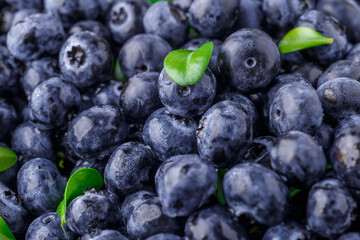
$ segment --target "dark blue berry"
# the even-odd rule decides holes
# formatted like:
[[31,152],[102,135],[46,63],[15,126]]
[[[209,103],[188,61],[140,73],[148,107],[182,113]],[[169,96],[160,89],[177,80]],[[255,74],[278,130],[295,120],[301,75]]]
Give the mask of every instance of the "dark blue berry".
[[94,93],[92,97],[92,101],[94,105],[94,106],[99,105],[105,104],[108,105],[119,106],[120,104],[120,99],[122,90],[124,86],[123,82],[118,81],[114,80],[109,81],[111,82],[105,83],[101,83],[97,88]]
[[115,230],[98,230],[90,234],[86,234],[82,236],[81,240],[129,240],[124,235],[119,232]]
[[360,43],[356,44],[355,44],[348,54],[347,53],[346,59],[352,61],[356,62],[360,62]]
[[8,89],[14,86],[20,75],[20,71],[19,71],[17,63],[15,61],[14,57],[6,47],[0,45],[0,62],[1,66],[0,79],[0,85],[1,89]]
[[280,240],[290,240],[311,239],[310,234],[304,227],[295,222],[290,222],[286,223],[281,224],[268,229],[265,234],[262,240],[275,240],[273,239]]
[[69,31],[69,35],[85,31],[89,31],[94,33],[100,37],[105,39],[110,42],[111,40],[111,34],[108,28],[100,22],[99,21],[89,20],[82,20],[84,21],[80,21],[74,24]]
[[146,240],[183,240],[183,238],[177,235],[169,233],[159,233],[145,239]]
[[344,234],[340,236],[337,240],[360,240],[360,233],[358,232],[350,232],[345,234]]
[[1,125],[0,132],[0,141],[6,140],[10,137],[10,133],[15,129],[18,123],[18,119],[17,114],[15,108],[11,105],[6,103],[4,100],[0,99],[0,127]]

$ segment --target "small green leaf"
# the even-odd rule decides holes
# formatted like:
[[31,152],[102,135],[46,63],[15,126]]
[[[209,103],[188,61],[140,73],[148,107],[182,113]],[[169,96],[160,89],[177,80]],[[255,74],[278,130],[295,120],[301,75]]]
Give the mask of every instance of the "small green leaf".
[[166,57],[164,61],[164,69],[167,74],[173,81],[179,85],[184,86],[191,84],[195,84],[201,78],[204,73],[209,62],[213,51],[213,42],[207,42],[194,51],[181,49],[170,52]]
[[289,188],[291,197],[292,197],[297,194],[297,193],[301,191],[301,189],[298,189],[291,187]]
[[17,157],[15,153],[11,150],[7,148],[0,146],[0,172],[2,172],[10,168],[15,165],[17,161]]
[[280,52],[284,53],[288,53],[305,49],[318,46],[332,44],[334,39],[325,37],[318,32],[311,28],[307,27],[296,27],[288,32],[281,40],[278,46]]
[[225,199],[223,195],[222,184],[225,173],[229,170],[227,169],[219,169],[218,168],[217,173],[218,178],[216,184],[215,182],[215,187],[217,190],[217,198],[220,204],[221,205],[225,205],[226,203]]
[[199,35],[196,31],[191,25],[189,28],[189,31],[188,38],[195,38],[199,36]]
[[64,194],[64,198],[57,208],[57,212],[61,217],[61,225],[66,224],[65,215],[68,204],[74,199],[79,196],[84,194],[84,190],[93,188],[99,189],[103,186],[104,182],[102,177],[100,173],[96,170],[92,168],[81,168],[73,173],[70,177],[67,183]]
[[327,169],[332,169],[332,165],[333,164],[329,163],[328,162],[326,170]]
[[7,224],[1,216],[0,217],[0,239],[3,240],[16,240],[12,233]]
[[173,0],[150,0],[152,4],[153,4],[160,1],[166,1],[170,2]]
[[119,59],[117,59],[115,63],[114,70],[114,79],[116,79],[116,80],[125,82],[126,80],[126,79],[121,70],[119,62]]

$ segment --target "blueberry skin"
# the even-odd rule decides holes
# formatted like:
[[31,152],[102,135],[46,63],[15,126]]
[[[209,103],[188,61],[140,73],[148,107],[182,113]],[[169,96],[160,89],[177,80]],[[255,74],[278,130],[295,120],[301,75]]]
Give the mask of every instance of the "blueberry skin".
[[11,105],[6,103],[4,100],[0,99],[0,116],[1,116],[0,120],[0,124],[1,128],[0,131],[0,141],[7,140],[8,137],[9,139],[9,134],[15,129],[18,124],[18,119],[17,114],[15,108]]
[[186,12],[188,12],[189,9],[193,1],[194,0],[173,0],[172,3],[172,4]]
[[358,23],[360,22],[360,7],[359,2],[352,0],[347,0],[339,2],[335,0],[321,0],[317,2],[316,8],[329,14],[333,16],[339,20],[346,28],[346,32],[348,37],[350,41],[356,43],[360,41],[360,31],[358,27]]
[[314,134],[317,129],[321,124],[323,119],[323,109],[319,98],[314,88],[309,84],[301,82],[292,82],[281,87],[276,93],[270,106],[269,118],[270,124],[270,129],[275,135],[279,136],[293,130],[302,131],[309,134]]
[[120,210],[122,222],[125,225],[127,225],[128,220],[133,212],[135,208],[144,202],[148,199],[156,197],[156,194],[152,192],[148,191],[139,191],[134,193],[127,196],[124,200],[121,206],[121,210]]
[[43,8],[43,1],[41,0],[6,0],[6,2],[14,8],[16,9],[31,8],[39,9],[39,10]]
[[237,20],[233,29],[250,28],[261,29],[263,28],[264,14],[263,10],[262,9],[262,0],[238,0],[239,2],[239,13],[237,17]]
[[356,206],[356,203],[343,183],[336,179],[326,179],[315,184],[311,189],[309,193],[307,207],[306,211],[307,215],[307,223],[311,231],[326,238],[332,238],[345,232],[350,226],[353,219],[354,210]]
[[104,171],[106,166],[106,161],[95,161],[77,160],[74,167],[72,170],[70,175],[71,175],[76,171],[82,168],[88,168],[88,167],[96,169],[101,175],[104,175]]
[[283,223],[279,225],[269,228],[266,232],[262,239],[263,240],[271,240],[275,239],[280,240],[292,240],[307,239],[311,239],[310,234],[304,227],[295,222],[289,222],[287,223]]
[[178,8],[171,3],[167,2],[160,1],[153,4],[149,7],[145,14],[143,18],[143,25],[146,33],[154,34],[159,36],[168,41],[173,47],[178,47],[186,41],[188,34],[188,24],[186,14],[184,11]]
[[143,33],[144,31],[143,22],[143,18],[147,8],[146,4],[144,2],[135,0],[129,0],[125,1],[118,1],[113,4],[110,10],[107,14],[107,18],[108,20],[107,25],[111,32],[113,40],[117,43],[122,44],[130,38],[137,34]]
[[344,234],[340,236],[337,240],[360,240],[360,233],[358,232],[350,232],[345,234]]
[[47,14],[33,14],[11,27],[7,35],[7,46],[10,52],[18,59],[25,61],[36,59],[44,54],[48,54],[53,55],[57,54],[65,38],[65,35],[63,27],[60,21],[53,17]]
[[330,67],[325,70],[319,79],[317,85],[318,88],[324,83],[335,78],[346,77],[354,79],[360,81],[360,62],[355,62],[348,60],[339,60],[341,61],[337,61],[331,65],[330,66]]
[[66,183],[60,174],[55,164],[47,159],[41,158],[36,158],[27,162],[23,165],[18,173],[17,180],[17,189],[19,194],[22,198],[27,209],[35,216],[39,216],[42,214],[56,210],[61,201],[62,201]]
[[239,10],[238,1],[228,0],[193,0],[189,10],[189,21],[191,26],[203,37],[218,38],[222,37],[227,31],[231,29],[235,22]]
[[159,233],[145,239],[146,240],[183,240],[183,238],[177,235],[169,233]]
[[120,104],[126,115],[128,117],[136,121],[145,121],[149,116],[154,111],[162,106],[159,96],[158,85],[159,73],[155,72],[142,72],[144,73],[139,73],[134,76],[127,81],[122,91],[120,99]]
[[179,219],[175,218],[171,218],[163,213],[161,204],[159,198],[155,197],[146,200],[136,207],[130,216],[127,226],[127,231],[130,239],[134,239],[138,240],[143,239],[158,233],[179,233],[183,231],[183,225]]
[[129,240],[124,235],[117,231],[113,230],[99,230],[101,231],[94,233],[96,234],[90,233],[92,234],[86,234],[83,236],[82,236],[81,240]]
[[297,0],[293,1],[281,0],[263,0],[262,4],[262,8],[264,12],[266,22],[267,22],[268,31],[274,36],[281,37],[294,26],[299,16],[307,10],[315,8],[315,0]]
[[104,191],[88,190],[90,191],[85,191],[85,195],[80,196],[71,201],[67,208],[65,216],[67,224],[71,231],[80,235],[83,235],[87,233],[91,233],[95,229],[116,229],[120,221],[120,209],[118,205],[111,196],[108,192]]
[[16,189],[17,174],[19,170],[19,164],[18,161],[15,165],[6,170],[2,172],[0,172],[0,182],[1,182],[8,186],[12,189]]
[[22,206],[21,202],[21,198],[10,189],[4,183],[0,182],[0,204],[1,206],[0,211],[0,215],[5,221],[16,238],[20,239],[25,232],[28,224],[28,220],[27,217],[28,213],[26,209]]
[[219,54],[217,62],[221,73],[223,74],[224,81],[227,82],[236,90],[243,93],[255,93],[265,88],[276,75],[280,67],[280,54],[276,45],[271,38],[271,37],[261,30],[253,29],[242,29],[230,35],[223,44]]
[[98,21],[92,20],[85,20],[75,23],[69,30],[69,35],[76,33],[85,31],[89,31],[94,33],[100,37],[105,39],[110,42],[111,40],[111,34],[109,30],[105,25]]
[[108,42],[94,33],[87,31],[76,33],[68,38],[61,48],[59,55],[59,65],[65,80],[70,82],[80,88],[88,87],[102,81],[109,80],[112,67],[111,60],[111,51]]
[[195,154],[188,154],[179,156],[180,159],[167,168],[165,172],[159,177],[156,187],[162,207],[163,213],[170,217],[187,216],[191,215],[195,210],[202,206],[209,196],[215,192],[215,184],[217,180],[216,171],[212,164]]
[[20,73],[19,69],[14,57],[6,47],[0,45],[0,62],[2,69],[0,73],[0,85],[1,89],[7,89],[13,87],[15,84],[20,75]]
[[68,129],[68,138],[70,147],[74,152],[77,155],[88,160],[97,159],[95,158],[101,159],[113,151],[116,146],[127,138],[129,131],[128,124],[121,110],[109,105],[101,105],[99,106],[95,106],[82,112],[74,119],[71,122]]
[[160,108],[151,114],[144,125],[143,132],[143,142],[151,147],[158,160],[163,161],[172,156],[191,153],[196,153],[196,133],[197,125],[196,121],[190,118],[182,118],[171,113],[165,108]]
[[325,114],[331,118],[339,121],[349,116],[356,114],[360,112],[360,103],[359,99],[360,83],[354,79],[343,77],[345,78],[338,78],[328,81],[323,84],[317,89],[317,93],[322,104],[323,109]]
[[101,83],[96,89],[93,96],[92,97],[92,101],[94,105],[94,106],[99,105],[105,104],[108,105],[119,106],[120,104],[120,98],[122,90],[124,86],[124,83],[119,81],[113,80],[109,81],[111,82],[105,83]]
[[322,179],[325,175],[327,162],[326,157],[321,147],[314,141],[310,135],[299,131],[291,131],[288,133],[278,138],[275,142],[271,149],[271,166],[278,174],[284,176],[291,185],[297,188],[310,188],[315,183]]
[[311,83],[314,88],[316,88],[319,77],[323,74],[323,69],[313,63],[309,62],[307,62],[299,66],[295,69],[294,73],[298,73],[300,74]]
[[36,59],[36,60],[27,63],[27,66],[25,71],[20,80],[26,96],[29,98],[36,87],[37,86],[42,82],[52,77],[60,77],[60,70],[58,66],[58,61],[54,58],[45,57],[45,58]]
[[64,226],[66,232],[67,238],[65,235],[63,230],[61,226],[61,218],[59,214],[55,212],[50,212],[42,215],[35,219],[28,227],[25,239],[26,240],[50,239],[57,240],[70,240],[75,239],[75,234],[69,230],[67,226]]
[[172,49],[168,42],[156,35],[150,34],[138,34],[127,40],[120,50],[118,57],[121,70],[127,80],[132,77],[138,73],[145,72],[160,72],[163,67],[163,62],[166,56]]
[[27,161],[33,158],[40,157],[50,159],[54,159],[54,152],[50,132],[44,131],[39,130],[32,122],[26,122],[21,124],[14,130],[12,134],[11,147],[12,150],[17,153],[19,160],[20,165],[24,164]]
[[281,223],[289,213],[291,200],[289,190],[278,175],[273,171],[258,164],[252,163],[245,163],[236,165],[225,174],[223,182],[223,191],[226,202],[229,207],[234,210],[235,214],[239,216],[243,214],[248,214],[258,222],[269,227]]
[[188,219],[185,226],[185,234],[188,239],[196,240],[209,239],[207,240],[228,239],[247,240],[249,239],[243,226],[242,226],[236,221],[227,208],[218,205],[214,205],[194,213]]
[[314,140],[322,147],[325,153],[327,153],[333,142],[334,137],[335,129],[331,127],[332,126],[326,124],[322,124],[317,130],[314,136]]
[[270,152],[273,145],[276,139],[275,137],[271,136],[262,136],[260,137],[254,138],[252,142],[241,160],[243,162],[257,163],[262,165],[270,169],[271,169],[271,165]]
[[352,115],[343,119],[344,120],[340,121],[335,130],[335,138],[336,138],[342,134],[349,134],[352,130],[352,129],[356,127],[360,127],[360,115],[358,114],[354,115]]
[[247,148],[249,143],[252,141],[254,125],[253,118],[240,103],[227,100],[215,104],[203,115],[199,123],[199,126],[196,133],[197,141],[197,145],[200,157],[209,161],[219,168],[227,168],[232,166],[238,162]]
[[332,63],[343,58],[346,52],[346,48],[348,43],[347,37],[344,29],[340,23],[337,19],[323,12],[316,10],[309,10],[300,16],[297,22],[296,27],[304,26],[309,27],[317,31],[325,37],[334,38],[333,44],[321,46],[307,50],[301,52],[310,60],[318,63],[321,65],[327,65]]
[[[171,166],[176,162],[183,159],[183,155],[175,155],[177,156],[173,156],[167,159],[163,162],[162,163],[158,168],[155,175],[155,188],[157,188],[159,185],[160,178],[161,179],[162,179],[164,174],[170,166]],[[157,191],[158,193],[158,190],[156,189]]]
[[337,176],[344,181],[346,185],[352,188],[360,189],[360,179],[359,175],[360,167],[359,147],[360,139],[360,127],[356,126],[343,132],[336,136],[330,152],[330,159]]
[[34,90],[31,96],[29,104],[30,109],[31,113],[30,117],[37,127],[42,130],[47,130],[62,127],[65,123],[67,115],[71,111],[77,110],[78,106],[80,103],[81,99],[79,91],[71,84],[63,81],[64,80],[58,77],[54,77],[47,80],[39,84]]
[[151,184],[150,182],[152,178],[151,173],[155,169],[156,162],[150,148],[139,142],[129,142],[121,145],[113,152],[109,159],[104,172],[104,180],[107,190],[121,197],[124,197],[130,194],[143,189],[144,185]]
[[182,117],[195,117],[200,115],[204,113],[211,105],[216,94],[216,81],[215,77],[211,71],[207,68],[205,72],[198,82],[190,85],[184,86],[177,85],[166,73],[164,69],[160,74],[158,82],[159,94],[160,99],[164,106],[172,113]]
[[347,53],[346,59],[352,61],[356,62],[360,62],[360,43],[356,44],[355,44],[348,54]]
[[19,10],[14,13],[11,23],[11,26],[13,26],[17,24],[19,22],[23,20],[27,17],[31,15],[40,12],[36,9],[32,8],[24,8]]
[[85,19],[96,20],[100,12],[98,0],[65,0],[61,1],[53,0],[44,0],[44,7],[46,12],[52,15],[61,21],[65,29],[66,28],[70,28],[72,24],[77,22],[80,20]]

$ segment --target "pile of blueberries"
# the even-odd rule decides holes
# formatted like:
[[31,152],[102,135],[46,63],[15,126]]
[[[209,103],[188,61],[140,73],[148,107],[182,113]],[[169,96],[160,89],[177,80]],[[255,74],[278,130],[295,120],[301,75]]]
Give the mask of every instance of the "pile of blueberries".
[[[0,174],[0,215],[6,222],[16,239],[37,240],[139,240],[245,240],[249,239],[303,240],[307,239],[360,240],[360,0],[174,0],[170,1],[120,0],[1,0],[0,5],[0,145],[12,149],[18,156],[18,163]],[[208,41],[214,42],[214,51],[206,71],[196,84],[185,86],[178,85],[163,71],[163,60],[174,49],[194,50]],[[66,224],[63,232],[57,208],[64,196],[66,182],[73,172],[84,167],[94,168],[102,174],[105,185],[101,190],[89,189],[69,203],[66,212]],[[286,54],[279,53],[277,44],[288,31],[299,26],[309,27],[334,40],[332,44]]]

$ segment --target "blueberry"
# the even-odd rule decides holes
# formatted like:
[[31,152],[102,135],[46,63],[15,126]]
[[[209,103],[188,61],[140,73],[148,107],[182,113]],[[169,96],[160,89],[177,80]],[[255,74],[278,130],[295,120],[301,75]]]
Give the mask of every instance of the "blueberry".
[[147,120],[144,126],[143,131],[143,135],[144,143],[150,146],[157,157],[161,162],[172,156],[183,154],[194,153],[196,152],[196,134],[197,122],[190,118],[182,118],[171,113],[164,108],[160,108],[151,114]]
[[88,167],[96,169],[102,176],[103,176],[106,165],[106,161],[97,161],[99,160],[93,161],[80,160],[76,161],[75,165],[71,172],[72,175],[75,171],[76,171],[82,168],[88,168]]
[[6,2],[14,8],[18,9],[27,8],[31,8],[42,9],[43,7],[43,1],[41,0],[6,0]]
[[218,57],[218,65],[225,81],[229,83],[235,90],[245,93],[252,93],[257,92],[265,88],[276,75],[280,67],[280,55],[277,47],[269,35],[260,30],[254,29],[242,29],[230,35],[223,44]]
[[236,23],[235,24],[234,29],[248,28],[263,29],[264,13],[262,10],[262,0],[238,0],[239,2],[239,12]]
[[177,235],[169,233],[159,233],[145,239],[146,240],[183,240],[183,238]]
[[13,26],[17,24],[18,22],[22,21],[27,17],[33,14],[38,13],[39,13],[38,9],[30,8],[24,8],[19,10],[14,13],[11,23],[11,26]]
[[333,142],[335,130],[331,126],[326,124],[322,124],[317,130],[314,136],[314,140],[322,147],[325,153],[327,153]]
[[325,238],[332,238],[345,232],[350,226],[353,219],[354,210],[357,205],[346,188],[343,183],[336,179],[326,179],[315,184],[310,190],[308,200],[306,214],[307,212],[307,223],[311,231]]
[[360,7],[359,2],[352,0],[347,0],[339,2],[335,0],[319,0],[316,7],[320,10],[325,12],[337,18],[346,28],[346,32],[348,37],[350,41],[355,42],[355,43],[360,41],[360,31],[358,27],[358,23],[360,22]]
[[163,213],[171,217],[184,216],[188,216],[191,214],[205,202],[209,196],[215,192],[215,183],[217,179],[215,168],[207,161],[202,159],[197,155],[193,154],[188,154],[186,155],[174,156],[179,159],[169,166],[159,177],[156,187],[162,207]]
[[268,31],[273,35],[277,37],[281,37],[288,31],[292,28],[299,16],[309,9],[314,9],[316,0],[294,0],[290,1],[284,0],[263,0],[262,4],[262,8],[265,15],[265,19],[267,23]]
[[61,219],[59,214],[55,212],[50,212],[42,215],[35,219],[28,227],[25,239],[28,240],[49,239],[58,240],[70,240],[75,239],[75,234],[70,231],[67,226],[63,226],[66,232],[65,236],[64,231],[61,226]]
[[359,124],[356,127],[344,130],[337,135],[336,136],[330,152],[330,159],[333,167],[338,177],[344,181],[346,185],[352,188],[360,189],[360,180],[359,176],[360,166],[360,154],[359,156],[360,150],[360,133]]
[[71,122],[68,129],[68,138],[70,147],[74,152],[74,153],[80,157],[86,158],[89,160],[97,158],[101,159],[114,150],[116,146],[126,139],[129,130],[127,121],[125,120],[124,115],[121,110],[109,105],[102,105],[98,106],[95,106],[82,112],[74,119]]
[[151,173],[156,165],[156,162],[150,148],[138,142],[129,142],[121,145],[117,148],[115,150],[110,157],[105,169],[104,176],[105,185],[108,190],[109,191],[119,196],[124,197],[130,194],[143,189],[147,185],[151,185]]
[[68,38],[61,48],[59,55],[59,65],[62,73],[66,81],[73,83],[77,87],[88,87],[98,82],[104,81],[110,78],[109,72],[110,73],[112,68],[110,55],[111,57],[110,47],[106,40],[89,31],[85,31],[83,32],[75,33]]
[[92,97],[92,101],[94,105],[94,106],[99,105],[105,104],[108,105],[119,106],[120,104],[120,98],[122,90],[124,86],[123,82],[112,80],[110,82],[106,83],[101,83],[97,88],[94,93]]
[[120,104],[124,111],[126,116],[136,121],[145,121],[151,113],[162,106],[161,102],[159,97],[158,84],[159,73],[155,72],[146,72],[142,73],[138,73],[127,81],[122,91],[120,99]]
[[111,34],[108,28],[100,22],[92,20],[85,20],[75,23],[69,30],[69,35],[85,31],[89,31],[94,33],[100,37],[105,39],[110,42],[111,40]]
[[25,71],[20,80],[21,80],[22,86],[27,97],[30,97],[32,93],[36,87],[38,85],[42,82],[52,77],[59,77],[60,75],[60,69],[59,69],[57,60],[55,58],[51,58],[45,57],[47,58],[43,58],[37,59],[27,63],[27,66]]
[[360,62],[355,62],[348,60],[341,60],[333,63],[330,67],[325,70],[319,79],[317,84],[318,88],[324,83],[335,78],[346,77],[354,79],[360,81]]
[[290,240],[311,239],[310,233],[302,226],[295,222],[291,222],[287,223],[283,223],[279,225],[269,228],[266,232],[262,240],[275,240],[273,239],[282,240]]
[[157,2],[149,7],[144,16],[143,21],[144,28],[146,33],[154,34],[159,36],[168,41],[173,47],[178,47],[186,41],[188,33],[188,24],[186,15],[184,11],[176,7],[172,3],[166,2],[161,1]]
[[185,234],[188,239],[196,240],[209,239],[207,240],[228,239],[247,240],[248,238],[244,228],[238,222],[234,221],[233,217],[226,207],[215,205],[214,206],[206,208],[197,212],[196,212],[189,217],[185,226]]
[[127,225],[128,220],[130,217],[135,208],[144,202],[148,199],[156,197],[156,194],[152,192],[148,191],[139,191],[132,194],[129,194],[124,200],[121,206],[121,212],[120,210],[121,216],[121,218],[124,225]]
[[20,73],[18,66],[14,58],[10,52],[6,47],[0,45],[0,62],[2,70],[0,73],[0,85],[1,89],[7,89],[13,87],[19,77]]
[[161,101],[168,110],[174,114],[184,117],[195,117],[200,115],[206,111],[211,105],[216,94],[216,80],[214,76],[210,70],[206,69],[204,74],[198,82],[194,84],[186,86],[181,86],[177,84],[168,76],[164,70],[160,74],[158,83],[159,89],[159,96]]
[[160,72],[163,67],[163,62],[166,56],[172,49],[170,45],[165,40],[160,37],[156,35],[150,34],[138,34],[127,40],[120,50],[118,57],[121,69],[126,79],[128,79],[132,77],[138,73],[145,72]]
[[127,0],[125,1],[118,1],[113,4],[110,10],[107,14],[108,20],[108,26],[111,32],[113,38],[116,43],[122,44],[130,38],[135,35],[144,32],[143,22],[143,18],[148,6],[141,1],[133,0]]
[[239,103],[227,100],[215,104],[203,115],[200,121],[196,136],[197,136],[197,144],[199,153],[201,157],[208,160],[213,163],[218,167],[223,168],[231,167],[238,162],[248,147],[247,145],[253,140],[253,130],[254,126],[253,117],[250,112],[247,112],[247,109]]
[[254,138],[249,147],[245,153],[242,159],[243,162],[247,162],[256,163],[260,164],[271,169],[270,152],[273,145],[276,139],[275,137],[269,136],[262,136],[260,137]]
[[321,147],[314,141],[310,135],[299,131],[292,131],[278,138],[271,149],[271,165],[273,169],[281,175],[293,186],[297,188],[310,188],[315,183],[322,179],[325,175],[327,162],[326,157]]
[[32,60],[37,58],[44,54],[48,54],[53,55],[57,54],[65,38],[65,34],[61,22],[55,18],[49,15],[45,14],[33,14],[22,21],[11,27],[7,35],[7,46],[10,52],[18,59],[25,61]]
[[314,88],[309,84],[302,82],[292,82],[281,87],[274,96],[270,106],[269,116],[270,130],[275,134],[279,136],[293,130],[297,130],[305,132],[305,133],[314,134],[317,129],[321,124],[323,119],[323,108]]
[[323,74],[323,69],[318,66],[312,63],[308,62],[297,67],[294,71],[294,73],[298,73],[300,74],[312,84],[314,88],[316,88],[319,77]]
[[9,188],[4,184],[0,181],[0,215],[8,225],[11,231],[15,237],[20,239],[25,232],[28,224],[27,212],[21,203],[21,198],[16,194]]
[[34,90],[32,94],[30,99],[29,106],[31,110],[31,119],[39,129],[47,130],[49,129],[53,129],[57,127],[61,127],[64,125],[67,116],[70,111],[75,111],[81,100],[79,91],[71,84],[63,81],[64,80],[58,77],[54,77],[47,80],[39,84]]
[[163,213],[162,208],[160,201],[156,196],[147,200],[136,206],[134,210],[130,216],[127,226],[127,231],[129,235],[130,239],[137,239],[135,240],[144,239],[158,233],[180,233],[183,229],[183,225],[179,219],[175,218],[171,218]]
[[358,95],[360,91],[360,83],[353,79],[344,77],[342,78],[338,78],[328,81],[323,84],[317,89],[317,93],[322,104],[323,109],[325,114],[332,119],[338,120],[338,121],[343,119],[346,117],[356,114],[360,112],[360,104]]
[[88,190],[90,191],[85,191],[85,195],[82,195],[74,199],[68,206],[66,212],[66,221],[71,231],[78,234],[82,235],[93,232],[95,228],[96,229],[116,229],[120,222],[120,209],[118,205],[111,196],[108,192],[104,191]]
[[344,28],[337,19],[323,12],[316,10],[311,10],[306,12],[300,16],[297,22],[296,27],[304,26],[314,29],[324,36],[329,37],[334,39],[333,44],[321,46],[307,50],[301,52],[310,60],[318,63],[322,65],[327,65],[335,61],[343,58],[346,52],[346,48],[348,43]]
[[47,159],[41,158],[35,158],[25,163],[20,170],[17,177],[17,189],[19,194],[22,198],[27,209],[35,216],[40,216],[40,215],[48,212],[55,211],[62,200],[66,184],[64,180],[61,176],[55,164]]
[[172,3],[173,4],[177,7],[181,9],[186,12],[188,12],[189,9],[193,0],[173,0]]
[[[17,174],[19,170],[19,165],[17,162],[15,165],[6,170],[2,172],[0,172],[0,182],[4,183],[6,185],[10,188],[12,189],[16,189]],[[0,144],[0,145],[4,145],[2,144]]]
[[0,141],[6,140],[9,138],[10,134],[16,127],[18,123],[18,119],[17,114],[14,107],[12,105],[8,104],[2,99],[0,99],[0,124],[1,128],[0,133]]
[[124,235],[117,231],[113,230],[100,230],[90,234],[86,234],[80,239],[83,240],[129,240]]
[[344,234],[340,236],[337,240],[360,240],[360,233],[358,232],[350,232],[345,234]]
[[96,19],[99,15],[99,1],[95,0],[64,0],[60,1],[54,0],[44,0],[44,7],[47,13],[52,15],[60,20],[65,28],[69,28],[72,24],[77,22],[83,19]]
[[356,44],[355,44],[348,54],[347,53],[346,59],[352,61],[356,62],[360,62],[360,43]]
[[254,163],[246,163],[242,164],[239,164],[230,169],[225,175],[223,182],[223,190],[225,199],[228,206],[233,209],[236,215],[248,214],[261,224],[268,226],[273,226],[282,222],[288,214],[290,209],[290,194],[287,187],[276,173],[269,169]]
[[189,20],[190,24],[201,36],[205,37],[218,38],[224,35],[227,31],[231,29],[235,22],[238,12],[238,1],[230,0],[193,0],[189,10]]
[[346,133],[346,134],[350,133],[352,129],[356,127],[360,127],[360,116],[359,114],[355,114],[345,118],[341,121],[339,123],[336,128],[335,135],[336,139],[341,134]]
[[32,158],[41,157],[49,159],[54,159],[54,154],[52,142],[50,135],[50,132],[44,131],[39,130],[35,125],[30,122],[24,122],[18,126],[12,133],[11,148],[14,151],[18,154],[20,166]]

